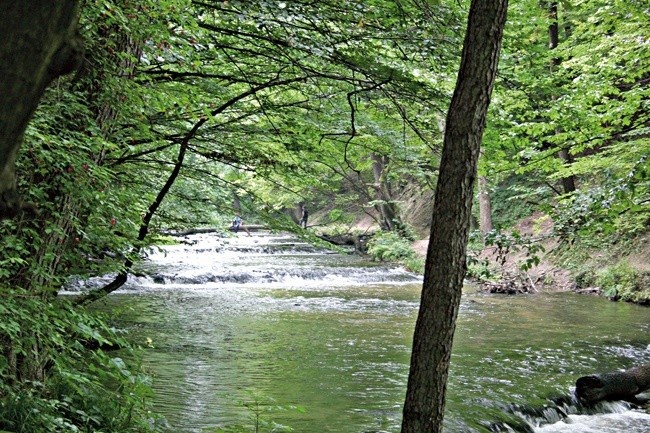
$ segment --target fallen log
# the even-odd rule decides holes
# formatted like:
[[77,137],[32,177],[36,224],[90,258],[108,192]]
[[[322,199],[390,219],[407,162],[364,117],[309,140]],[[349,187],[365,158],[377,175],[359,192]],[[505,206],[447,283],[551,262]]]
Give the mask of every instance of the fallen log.
[[577,398],[583,405],[590,406],[598,402],[603,401],[622,400],[635,403],[640,403],[640,400],[635,396],[650,389],[650,365],[642,365],[624,371],[595,374],[581,377],[577,379],[575,393]]
[[349,233],[345,234],[328,235],[328,234],[317,235],[318,238],[334,245],[341,246],[354,246],[356,252],[365,253],[367,250],[367,244],[368,240],[372,237],[372,234],[354,234]]

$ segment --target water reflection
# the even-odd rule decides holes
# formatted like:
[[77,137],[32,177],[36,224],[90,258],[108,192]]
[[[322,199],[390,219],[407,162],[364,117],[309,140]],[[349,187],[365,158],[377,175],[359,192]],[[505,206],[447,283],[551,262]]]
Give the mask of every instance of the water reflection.
[[[301,405],[307,412],[285,411],[270,414],[272,420],[292,426],[298,433],[379,431],[398,432],[407,375],[411,338],[419,301],[420,280],[400,269],[369,266],[355,267],[358,257],[327,254],[303,247],[270,254],[266,245],[291,241],[259,237],[241,239],[245,252],[235,239],[225,246],[221,240],[205,236],[197,245],[173,247],[167,255],[155,255],[148,271],[170,276],[163,285],[147,278],[133,281],[129,287],[105,300],[104,308],[125,310],[117,322],[128,327],[135,341],[154,340],[155,349],[144,352],[144,363],[155,374],[156,407],[180,432],[201,432],[220,425],[245,422],[248,411],[241,403],[271,397],[281,406]],[[519,297],[485,296],[468,291],[463,298],[454,345],[449,385],[447,422],[449,431],[484,431],[507,404],[544,405],[548,396],[567,394],[577,376],[650,362],[650,309],[566,293]],[[571,415],[570,421],[539,426],[538,431],[627,431],[639,433],[650,431],[650,415],[627,410],[623,413],[593,416]],[[203,284],[177,280],[202,275],[226,273],[249,275],[242,282],[214,280]],[[268,278],[280,269],[281,278]]]

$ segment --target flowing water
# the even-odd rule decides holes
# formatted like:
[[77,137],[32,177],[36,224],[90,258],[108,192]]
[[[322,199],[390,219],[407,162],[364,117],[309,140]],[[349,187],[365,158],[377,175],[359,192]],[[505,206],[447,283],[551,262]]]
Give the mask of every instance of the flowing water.
[[[152,255],[142,269],[150,276],[130,279],[126,286],[103,301],[100,308],[110,311],[119,326],[129,329],[131,340],[143,344],[150,338],[154,348],[144,349],[142,362],[154,378],[155,410],[165,415],[175,431],[193,433],[213,431],[220,425],[253,425],[255,419],[286,424],[299,433],[399,432],[413,328],[418,307],[421,278],[398,268],[369,263],[353,255],[335,254],[317,250],[287,236],[258,234],[251,237],[242,234],[229,238],[210,235],[191,236],[189,244],[168,247]],[[450,432],[510,431],[506,425],[530,427],[536,432],[650,432],[650,414],[621,403],[602,404],[588,415],[571,405],[549,405],[549,396],[568,396],[578,376],[650,362],[650,309],[572,293],[557,293],[512,297],[479,294],[469,289],[463,295],[454,344],[447,401],[446,429]]]

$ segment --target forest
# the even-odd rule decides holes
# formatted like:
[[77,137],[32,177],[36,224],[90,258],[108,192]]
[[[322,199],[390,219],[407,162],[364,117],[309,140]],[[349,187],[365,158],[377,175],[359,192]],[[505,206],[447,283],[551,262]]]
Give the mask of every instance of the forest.
[[[490,246],[504,256],[517,251],[523,258],[517,269],[519,277],[543,260],[570,271],[574,290],[591,289],[612,300],[650,305],[650,161],[650,6],[643,0],[505,1],[337,0],[235,1],[197,0],[59,0],[32,7],[0,4],[0,14],[15,24],[1,31],[0,176],[0,291],[0,432],[166,432],[151,406],[151,377],[141,368],[112,355],[111,349],[137,350],[93,304],[121,287],[152,250],[175,239],[168,234],[207,227],[226,231],[234,215],[241,214],[246,223],[293,234],[316,245],[334,237],[364,239],[363,253],[377,260],[398,262],[425,278],[422,310],[449,312],[438,333],[443,341],[429,341],[424,316],[417,318],[424,347],[446,347],[425,362],[442,366],[425,394],[407,394],[415,407],[438,394],[424,420],[403,424],[403,432],[442,431],[445,386],[454,329],[466,267],[468,277],[495,285],[502,275],[480,253]],[[110,274],[111,280],[101,288],[72,298],[58,295],[71,281]],[[432,239],[426,261],[413,250],[412,243]],[[517,228],[526,218],[536,227],[552,227],[523,235]],[[310,209],[307,230],[298,225],[301,207]],[[46,48],[52,53],[36,73],[35,61]],[[414,347],[411,374],[419,367]]]

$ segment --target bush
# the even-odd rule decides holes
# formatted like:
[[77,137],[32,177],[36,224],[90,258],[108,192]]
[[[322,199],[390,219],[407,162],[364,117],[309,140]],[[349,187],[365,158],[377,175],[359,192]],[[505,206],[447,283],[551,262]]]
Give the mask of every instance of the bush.
[[590,287],[598,287],[604,295],[613,300],[618,300],[643,304],[650,304],[650,290],[647,283],[650,279],[650,275],[635,271],[626,261],[622,261],[614,265],[600,268],[593,270],[586,270],[582,272],[576,277],[576,281],[579,287],[583,288]]
[[128,353],[132,350],[125,341],[98,316],[76,309],[66,301],[51,299],[44,295],[36,296],[25,291],[0,289],[0,341],[2,349],[0,353],[0,431],[7,430],[15,433],[54,432],[93,432],[114,433],[135,432],[140,433],[161,431],[149,411],[147,403],[152,394],[147,375],[130,371],[120,357],[111,356],[99,348],[105,346],[119,347]]
[[632,302],[647,303],[650,299],[648,289],[644,291],[640,283],[643,277],[633,269],[625,262],[621,262],[613,266],[604,268],[596,271],[595,276],[595,285],[601,288],[604,295],[612,299]]
[[424,259],[418,256],[411,246],[409,241],[395,232],[379,232],[372,237],[368,244],[368,254],[375,260],[396,262],[402,264],[408,269],[414,272],[422,272],[424,267]]
[[499,276],[491,269],[489,261],[486,259],[479,259],[477,255],[471,254],[467,254],[467,267],[466,278],[482,282],[483,281],[489,281],[494,279]]
[[576,191],[560,200],[553,216],[555,231],[561,239],[572,244],[578,241],[585,242],[597,240],[596,248],[606,242],[613,243],[622,240],[630,240],[646,231],[650,222],[650,208],[647,204],[649,200],[648,193],[648,187],[650,183],[650,173],[647,169],[647,157],[643,156],[633,164],[632,168],[624,175],[607,170],[603,178],[597,184],[586,187],[582,190]]
[[374,260],[383,261],[396,261],[409,258],[415,255],[414,251],[412,250],[408,241],[394,232],[379,232],[372,237],[368,244],[368,252]]

